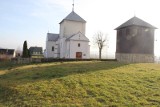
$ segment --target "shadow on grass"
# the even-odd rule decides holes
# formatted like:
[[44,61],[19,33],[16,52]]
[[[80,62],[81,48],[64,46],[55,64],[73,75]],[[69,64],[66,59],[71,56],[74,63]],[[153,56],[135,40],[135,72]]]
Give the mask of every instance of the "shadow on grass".
[[16,67],[19,67],[25,65],[30,65],[28,64],[13,64],[13,62],[9,61],[0,61],[0,70],[10,70]]
[[7,81],[12,80],[13,83],[13,81],[17,81],[26,80],[28,83],[29,81],[33,82],[33,80],[42,80],[58,78],[64,77],[70,75],[81,74],[93,72],[96,72],[100,70],[107,70],[112,69],[126,65],[128,64],[120,63],[119,63],[115,61],[92,61],[94,62],[88,61],[90,62],[74,62],[70,63],[70,62],[59,63],[55,63],[55,65],[51,65],[42,67],[38,64],[36,66],[26,69],[21,69],[23,70],[16,69],[12,70],[7,73],[3,75],[0,75],[0,80],[2,79]]
[[[44,64],[33,64],[36,65],[36,66],[25,69],[20,69],[16,68],[16,66],[11,70],[8,71],[8,73],[1,75],[0,76],[0,103],[7,103],[11,100],[9,96],[16,96],[17,90],[15,90],[12,87],[23,84],[40,81],[43,80],[49,80],[53,79],[62,78],[71,75],[84,74],[97,72],[100,70],[108,70],[117,68],[123,66],[127,65],[128,64],[120,63],[119,63],[115,61],[87,61],[89,62],[82,61],[84,62],[68,62],[60,63],[60,62],[53,64],[55,65],[50,65],[50,63],[48,63],[48,66],[40,66]],[[9,104],[8,106],[10,106]],[[15,98],[16,100],[16,97]],[[12,104],[12,101],[11,102]]]

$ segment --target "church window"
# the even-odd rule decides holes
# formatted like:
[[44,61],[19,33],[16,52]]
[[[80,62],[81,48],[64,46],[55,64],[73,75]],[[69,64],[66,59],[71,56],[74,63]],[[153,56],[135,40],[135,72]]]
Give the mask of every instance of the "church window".
[[80,47],[80,43],[78,43],[78,47]]
[[54,51],[54,46],[52,46],[52,51]]

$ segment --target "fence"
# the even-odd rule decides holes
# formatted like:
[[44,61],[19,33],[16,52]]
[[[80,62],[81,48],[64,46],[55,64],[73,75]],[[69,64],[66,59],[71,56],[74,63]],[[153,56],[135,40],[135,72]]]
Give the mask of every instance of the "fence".
[[[43,62],[41,63],[48,62],[62,62],[77,61],[96,61],[100,59],[66,59],[52,58],[12,58],[11,62],[12,61],[14,64],[18,64],[33,63],[40,63]],[[99,61],[116,61],[116,59],[102,59]]]
[[41,59],[39,58],[12,58],[11,61],[15,64],[19,64],[32,63],[37,63],[41,62]]

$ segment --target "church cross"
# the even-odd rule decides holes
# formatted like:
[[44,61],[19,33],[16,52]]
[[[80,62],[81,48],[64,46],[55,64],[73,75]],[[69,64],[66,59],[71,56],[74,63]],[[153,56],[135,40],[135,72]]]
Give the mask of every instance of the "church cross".
[[74,10],[74,0],[73,1],[72,7],[73,5],[72,10],[73,12]]

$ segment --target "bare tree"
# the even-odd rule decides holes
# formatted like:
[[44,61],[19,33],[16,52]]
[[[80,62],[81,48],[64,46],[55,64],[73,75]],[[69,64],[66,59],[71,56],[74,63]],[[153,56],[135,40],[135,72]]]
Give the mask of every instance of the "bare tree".
[[98,44],[99,52],[99,59],[101,59],[102,51],[103,47],[105,46],[106,38],[106,36],[101,32],[99,32],[95,34],[94,37],[94,42],[97,46]]

